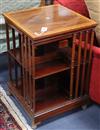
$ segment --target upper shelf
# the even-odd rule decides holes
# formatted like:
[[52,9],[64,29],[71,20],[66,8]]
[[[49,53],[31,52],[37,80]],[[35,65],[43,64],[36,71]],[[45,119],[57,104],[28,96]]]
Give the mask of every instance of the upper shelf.
[[[58,55],[60,51],[60,49],[57,49],[59,50],[51,53],[50,52],[43,56],[35,57],[35,77],[33,78],[37,79],[41,78],[57,73],[64,71],[68,69],[70,69],[70,65],[69,61],[66,60],[66,61],[63,60],[63,56],[61,60],[61,55],[59,59],[59,55]],[[33,68],[33,66],[31,66],[31,61],[34,61],[34,57],[32,57],[23,63],[22,62],[20,55],[20,50],[17,48],[15,51],[16,56],[15,54],[14,56],[14,51],[12,50],[9,51],[9,53],[17,62],[18,63],[25,68],[28,73],[29,69],[29,68]],[[34,73],[31,74],[34,75]],[[67,51],[66,49],[65,51]]]
[[36,67],[35,78],[36,79],[42,78],[47,76],[61,72],[66,70],[70,69],[70,65],[67,63],[61,62],[60,60],[56,60],[48,63],[40,64]]
[[5,13],[3,14],[6,20],[10,22],[14,26],[29,36],[34,40],[37,40],[42,39],[48,37],[55,36],[61,34],[68,33],[73,31],[77,31],[77,30],[89,28],[94,27],[96,26],[96,22],[85,17],[71,10],[60,5],[49,5],[51,6],[47,6],[36,8],[32,8],[30,9],[13,12]]

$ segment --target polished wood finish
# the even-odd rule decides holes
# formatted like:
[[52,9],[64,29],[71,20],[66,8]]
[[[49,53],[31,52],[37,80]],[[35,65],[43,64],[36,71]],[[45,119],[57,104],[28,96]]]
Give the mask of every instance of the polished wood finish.
[[86,31],[86,35],[85,38],[86,36],[85,40],[86,38],[85,43],[84,53],[83,60],[83,64],[82,75],[81,88],[81,95],[83,95],[84,89],[84,87],[85,83],[84,85],[85,81],[85,75],[86,65],[87,51],[87,44],[89,39],[88,38],[89,33],[90,32]]
[[[22,31],[30,37],[35,39],[34,40],[42,39],[48,37],[49,37],[61,34],[68,32],[78,31],[82,29],[88,28],[96,25],[96,22],[85,17],[64,7],[60,5],[53,5],[44,7],[30,9],[21,11],[14,12],[8,13],[3,14],[5,15],[3,16],[7,18],[5,19],[12,23],[15,27],[19,29],[19,31]],[[42,26],[43,27],[47,27],[47,31],[43,33],[41,33]]]
[[75,96],[78,97],[78,89],[80,77],[80,72],[81,58],[81,53],[82,39],[82,32],[80,32],[79,37],[79,43],[80,43],[78,47],[78,58],[77,56],[78,60],[77,72],[76,77],[76,89]]
[[[88,100],[88,96],[89,80],[91,70],[92,50],[93,43],[94,37],[94,28],[97,24],[92,20],[88,19],[62,6],[58,5],[54,5],[50,6],[44,7],[15,12],[5,13],[4,15],[6,22],[7,45],[9,58],[9,73],[10,79],[9,86],[9,90],[13,95],[17,97],[20,102],[29,115],[32,121],[32,125],[36,124],[53,116],[69,110],[74,109],[82,105],[86,104]],[[13,47],[12,49],[9,37],[9,32],[12,32]],[[40,34],[40,29],[48,29]],[[81,47],[84,42],[84,49]],[[88,50],[88,44],[90,44],[90,48]],[[79,44],[76,44],[76,41],[79,41]],[[91,37],[91,40],[88,38]]]
[[73,98],[73,84],[74,80],[73,82],[74,78],[73,80],[74,76],[74,66],[75,52],[75,46],[76,34],[74,34],[73,39],[72,53],[71,65],[71,69],[70,80],[70,98]]

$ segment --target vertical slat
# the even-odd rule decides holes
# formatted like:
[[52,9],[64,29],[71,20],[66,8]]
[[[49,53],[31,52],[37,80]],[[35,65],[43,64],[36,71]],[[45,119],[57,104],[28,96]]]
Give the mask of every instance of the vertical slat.
[[86,31],[86,37],[84,47],[84,51],[83,64],[82,74],[81,87],[81,95],[82,97],[85,85],[85,76],[86,64],[87,60],[86,62],[87,58],[86,60],[87,55],[87,51],[88,37],[89,33],[90,32]]
[[[20,53],[19,51],[20,55],[20,61],[22,64],[22,48],[21,50],[22,45],[21,47],[22,42],[22,38],[20,33],[18,34],[19,40],[19,49]],[[23,95],[23,70],[21,65],[20,68],[20,72],[21,80],[20,78],[21,82],[21,87],[20,85],[21,88],[20,89],[22,97]]]
[[81,57],[81,51],[82,37],[82,32],[80,32],[79,44],[78,49],[78,61],[77,70],[76,74],[77,72],[76,76],[76,80],[75,93],[75,97],[78,97],[79,83],[80,75],[80,71]]
[[33,43],[31,44],[32,46],[31,47],[32,51],[31,49],[32,53],[32,62],[30,63],[32,63],[31,67],[32,65],[31,71],[33,76],[32,79],[32,88],[31,86],[32,90],[31,92],[32,92],[31,96],[32,95],[33,104],[32,105],[33,111],[35,111],[35,48]]
[[30,65],[30,40],[27,36],[26,39],[26,53],[27,51],[26,55],[27,59],[26,62],[26,66],[27,70],[26,68],[27,72],[26,70],[27,80],[27,93],[28,101],[28,105],[32,104],[31,103],[30,90],[31,92],[30,88],[31,88],[30,84],[31,86],[30,81],[30,68],[31,70]]
[[23,49],[23,53],[24,51],[23,56],[23,61],[24,65],[23,63],[24,69],[24,76],[23,74],[24,78],[24,86],[25,84],[24,88],[25,96],[25,101],[27,98],[27,82],[26,69],[26,58],[27,60],[26,53],[26,36],[24,34],[24,38]]
[[15,31],[12,27],[12,31],[13,43],[13,52],[15,56],[16,54],[16,46],[15,35]]
[[32,106],[32,101],[31,88],[32,84],[31,83],[31,75],[32,77],[31,68],[31,42],[29,38],[28,39],[28,80],[29,78],[28,85],[29,83],[28,88],[29,94],[30,106]]
[[24,53],[24,36],[25,35],[21,34],[21,54],[22,60],[21,58],[22,64],[22,74],[23,88],[23,92],[24,100],[26,95],[25,91],[26,87],[25,86],[25,67],[24,63],[25,65],[24,61],[25,62],[24,58],[25,60]]
[[[12,32],[13,44],[13,54],[16,55],[16,46],[15,35],[15,31],[12,27]],[[14,66],[15,71],[14,75],[15,73],[15,83],[17,88],[18,86],[18,69],[16,61],[14,61],[15,67]]]
[[12,68],[11,59],[9,55],[10,48],[10,44],[9,33],[9,26],[6,22],[6,36],[7,44],[8,56],[8,62],[9,74],[10,81],[12,81]]
[[25,65],[24,63],[25,67],[25,82],[26,86],[25,84],[26,88],[25,86],[26,93],[25,91],[26,95],[26,97],[27,103],[29,99],[28,94],[28,69],[27,62],[28,64],[28,59],[27,54],[28,56],[27,47],[27,41],[28,43],[27,39],[28,41],[27,36],[23,37],[25,38],[25,44],[24,49],[25,47],[25,54],[24,52],[25,57],[24,61],[25,59]]
[[92,50],[94,39],[94,30],[92,30],[91,35],[91,40],[89,54],[89,61],[88,65],[87,78],[86,76],[87,81],[86,84],[85,93],[88,94],[89,87],[90,77],[91,64],[92,58]]
[[25,99],[27,99],[27,80],[26,67],[26,58],[27,60],[26,54],[26,50],[27,52],[26,47],[26,36],[24,35],[25,42],[24,43],[24,71],[25,83]]
[[35,92],[34,88],[35,84],[35,80],[33,80],[33,76],[36,74],[33,74],[33,72],[34,68],[33,70],[34,65],[34,61],[33,60],[35,55],[34,52],[36,50],[33,49],[32,51],[32,42],[33,41],[29,40],[28,49],[29,47],[29,88],[30,98],[31,104],[30,103],[31,107],[32,111],[33,110],[34,102],[34,90]]
[[75,52],[75,46],[76,34],[74,34],[73,37],[73,41],[72,45],[73,43],[72,48],[72,56],[71,60],[72,58],[71,63],[71,68],[70,81],[70,98],[73,98],[73,84],[74,76],[73,78],[74,74],[74,66]]
[[20,60],[22,63],[22,59],[21,50],[21,34],[19,32],[18,36],[19,40],[19,54]]
[[7,23],[6,24],[6,36],[7,44],[7,48],[8,52],[10,50],[10,46],[9,33],[9,27]]

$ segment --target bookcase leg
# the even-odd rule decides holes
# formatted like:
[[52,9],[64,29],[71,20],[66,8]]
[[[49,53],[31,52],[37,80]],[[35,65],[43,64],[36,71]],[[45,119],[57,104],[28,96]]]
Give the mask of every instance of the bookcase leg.
[[37,127],[37,123],[36,125],[33,119],[31,122],[31,126],[33,130],[35,130]]
[[87,104],[85,104],[81,106],[82,110],[86,110],[87,108]]
[[13,96],[11,92],[9,91],[11,90],[7,90],[6,92],[7,96]]

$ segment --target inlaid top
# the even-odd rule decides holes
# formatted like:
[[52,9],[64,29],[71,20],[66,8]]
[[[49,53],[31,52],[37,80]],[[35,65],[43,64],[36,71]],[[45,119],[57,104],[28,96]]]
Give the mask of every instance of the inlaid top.
[[29,36],[35,40],[44,38],[45,37],[49,37],[54,36],[65,33],[75,31],[82,29],[91,28],[89,27],[94,27],[96,26],[96,22],[85,17],[71,10],[60,5],[49,5],[51,6],[46,6],[37,8],[33,8],[25,10],[23,10],[15,12],[10,12],[3,14],[6,20],[8,21],[14,26],[25,33]]

